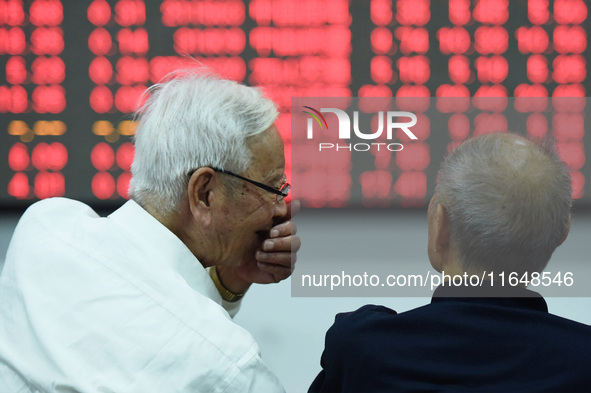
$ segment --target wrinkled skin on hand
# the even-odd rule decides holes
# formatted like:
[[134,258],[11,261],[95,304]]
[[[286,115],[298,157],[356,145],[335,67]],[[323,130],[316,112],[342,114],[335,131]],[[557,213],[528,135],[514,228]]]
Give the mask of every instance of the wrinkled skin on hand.
[[289,277],[294,269],[298,250],[301,245],[301,240],[296,234],[297,230],[296,225],[291,219],[300,209],[300,201],[292,201],[288,207],[288,214],[276,222],[269,232],[269,237],[262,243],[262,249],[257,250],[253,262],[234,267],[217,266],[218,274],[224,286],[233,293],[244,293],[252,283],[266,284],[271,283],[277,283]]

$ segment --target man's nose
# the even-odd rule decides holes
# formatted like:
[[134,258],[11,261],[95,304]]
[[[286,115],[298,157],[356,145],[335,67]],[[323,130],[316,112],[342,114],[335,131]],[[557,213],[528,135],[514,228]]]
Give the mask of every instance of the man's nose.
[[288,209],[287,204],[284,198],[283,197],[280,201],[275,203],[274,210],[274,217],[284,217],[288,214]]

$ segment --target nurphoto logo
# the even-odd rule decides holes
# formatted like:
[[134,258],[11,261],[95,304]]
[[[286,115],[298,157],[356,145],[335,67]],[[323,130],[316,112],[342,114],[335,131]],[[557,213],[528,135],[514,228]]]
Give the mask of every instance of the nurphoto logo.
[[[353,111],[353,125],[351,128],[351,121],[348,113],[342,109],[334,108],[320,108],[320,111],[308,106],[302,106],[306,109],[302,112],[312,117],[307,119],[307,139],[314,139],[314,119],[319,126],[322,133],[329,131],[328,122],[322,113],[331,113],[335,115],[338,121],[338,139],[347,141],[351,139],[351,130],[353,130],[355,136],[362,140],[375,140],[381,137],[385,128],[386,134],[386,139],[390,142],[393,138],[393,130],[400,129],[412,140],[418,139],[409,128],[413,126],[417,123],[417,117],[414,113],[405,111],[389,111],[385,112],[381,111],[377,112],[378,122],[378,126],[375,132],[371,131],[368,133],[361,131],[359,125],[359,111]],[[391,151],[401,151],[405,147],[400,143],[394,143],[374,142],[372,143],[348,143],[350,144],[319,143],[318,147],[319,151],[328,150],[368,151],[373,147],[379,151],[382,146]],[[407,121],[400,121],[406,117]]]

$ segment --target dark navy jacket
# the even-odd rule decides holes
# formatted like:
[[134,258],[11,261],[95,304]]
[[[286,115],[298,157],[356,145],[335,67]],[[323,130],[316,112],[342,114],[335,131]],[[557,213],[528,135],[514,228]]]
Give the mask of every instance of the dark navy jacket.
[[409,392],[591,392],[591,327],[550,314],[543,298],[534,292],[516,287],[510,296],[530,296],[523,298],[448,297],[453,296],[478,296],[478,289],[466,289],[474,292],[457,291],[447,287],[438,287],[430,304],[401,314],[382,306],[367,305],[354,312],[338,314],[334,324],[327,333],[325,348],[321,361],[322,370],[310,387],[309,393],[346,392],[358,393]]

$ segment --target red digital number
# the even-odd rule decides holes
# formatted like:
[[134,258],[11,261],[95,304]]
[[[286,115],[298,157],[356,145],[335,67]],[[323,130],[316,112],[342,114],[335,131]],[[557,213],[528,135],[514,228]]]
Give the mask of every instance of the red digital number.
[[467,52],[470,47],[470,41],[471,43],[470,35],[467,30],[461,27],[452,27],[454,28],[444,27],[438,30],[437,35],[440,45],[440,50],[442,54],[463,54]]
[[392,156],[392,152],[386,149],[381,149],[371,152],[375,155],[374,164],[377,169],[387,169],[390,165]]
[[553,41],[554,48],[557,52],[562,54],[567,53],[572,53],[579,54],[584,52],[587,47],[587,35],[584,29],[580,26],[558,26],[554,28]]
[[338,25],[320,28],[288,28],[278,29],[267,27],[257,27],[252,29],[249,37],[251,47],[256,50],[259,56],[268,56],[271,50],[278,56],[291,56],[311,54],[317,55],[338,56],[342,56],[349,55],[351,51],[351,30],[347,27]]
[[503,114],[497,113],[490,114],[488,113],[479,113],[474,120],[474,136],[480,135],[493,132],[506,132],[508,129],[508,123],[507,119]]
[[371,34],[371,40],[372,50],[377,54],[386,54],[392,50],[393,43],[393,39],[392,34],[390,30],[384,27],[378,27],[373,30]]
[[58,0],[35,0],[31,5],[29,11],[30,22],[36,26],[57,26],[63,22],[63,8],[62,3]]
[[509,15],[508,7],[509,5],[509,0],[477,0],[473,13],[475,20],[481,23],[497,25],[501,25],[507,22]]
[[547,89],[543,86],[538,84],[533,85],[525,84],[521,84],[516,87],[514,94],[515,97],[548,97],[548,93]]
[[549,40],[548,35],[542,27],[538,26],[534,26],[530,28],[522,26],[516,30],[516,36],[518,43],[518,48],[520,52],[525,54],[530,53],[538,54],[543,52],[549,47]]
[[389,171],[383,170],[377,170],[375,171],[371,171],[363,172],[360,176],[360,181],[362,193],[365,199],[388,199],[393,180],[392,175]]
[[64,41],[62,29],[57,27],[39,27],[34,29],[31,35],[31,51],[37,55],[59,55],[64,49]]
[[67,163],[68,159],[68,153],[66,148],[60,143],[56,142],[49,144],[42,142],[34,146],[32,153],[32,163],[34,167],[40,171],[52,170],[53,171],[59,171],[63,169]]
[[470,20],[471,16],[470,9],[470,0],[449,0],[449,18],[451,23],[457,26],[466,25]]
[[430,0],[398,0],[396,4],[396,20],[403,25],[413,25],[422,26],[429,22],[430,18]]
[[548,123],[545,115],[541,113],[533,113],[527,117],[526,126],[529,135],[535,138],[540,138],[544,137],[547,133],[548,129]]
[[[270,25],[272,18],[272,5],[270,0],[254,0],[250,2],[249,9],[249,14],[256,24],[260,26],[266,26]],[[168,0],[163,3],[164,4],[170,2],[172,3],[172,1]],[[163,13],[164,16],[164,10]]]
[[[364,85],[360,88],[358,93],[359,97],[393,97],[392,90],[388,86],[384,85],[377,85],[379,86],[371,85]],[[360,109],[365,110],[363,108],[360,103]]]
[[585,21],[587,17],[587,6],[584,1],[580,0],[554,0],[554,18],[557,23],[562,24],[579,24]]
[[203,29],[179,28],[174,34],[174,48],[177,53],[182,54],[201,54],[208,55],[221,54],[238,55],[244,50],[246,42],[245,34],[243,30],[238,28],[209,28]]
[[113,107],[114,102],[113,95],[110,89],[105,86],[96,86],[92,91],[89,98],[89,102],[92,109],[97,113],[106,113],[111,111]]
[[18,199],[25,199],[29,197],[30,189],[28,176],[24,173],[20,172],[14,175],[9,182],[7,188],[8,194]]
[[547,22],[549,18],[549,10],[548,8],[549,4],[549,0],[528,0],[528,17],[529,21],[533,24],[539,25],[543,24]]
[[51,149],[47,143],[41,142],[34,147],[32,153],[32,163],[35,168],[40,171],[46,171],[49,167],[49,157],[48,159],[49,154],[48,150]]
[[27,146],[21,142],[15,144],[11,147],[9,151],[8,158],[9,167],[14,171],[23,171],[27,169],[29,165],[30,161],[29,152]]
[[533,55],[528,57],[527,64],[527,75],[529,80],[534,83],[543,83],[547,82],[549,74],[547,59],[545,56],[539,55]]
[[450,137],[455,141],[461,141],[465,140],[468,136],[470,132],[470,121],[467,116],[461,113],[455,113],[451,115],[448,121],[448,128]]
[[115,107],[121,112],[126,113],[130,113],[136,111],[142,104],[142,100],[143,94],[147,87],[141,86],[121,86],[117,91],[115,95]]
[[112,65],[108,59],[104,57],[96,57],[91,63],[89,67],[89,76],[92,81],[97,85],[106,84],[110,83],[113,76],[113,69]]
[[372,80],[376,83],[381,84],[386,84],[391,82],[393,77],[392,62],[391,58],[386,56],[377,56],[372,58],[370,65],[371,73]]
[[502,85],[485,85],[480,87],[479,87],[474,96],[473,103],[474,107],[482,111],[501,112],[505,110],[508,104],[506,88]]
[[395,36],[400,42],[400,51],[404,54],[409,54],[413,52],[420,53],[426,53],[429,48],[429,38],[428,31],[424,28],[400,27],[395,30]]
[[325,83],[348,84],[351,77],[350,64],[346,59],[338,58],[322,58],[314,56],[303,56],[299,58],[280,59],[276,58],[258,58],[252,59],[249,63],[249,67],[252,71],[249,77],[250,84],[275,84],[305,85],[311,83]]
[[246,70],[246,65],[243,58],[234,56],[236,57],[210,57],[197,59],[203,64],[215,70],[220,75],[225,78],[237,81],[241,81],[245,78]]
[[416,97],[417,99],[412,100],[410,99],[406,100],[402,100],[399,108],[403,110],[422,112],[426,111],[429,107],[430,103],[426,98],[430,97],[430,91],[426,86],[422,85],[403,85],[398,89],[396,93],[396,97]]
[[[563,142],[573,140],[582,140],[585,132],[584,117],[582,113],[570,113],[560,112],[554,114],[552,122],[553,128],[553,134],[557,141]],[[574,169],[581,169],[578,167]]]
[[116,79],[118,83],[124,85],[142,84],[148,82],[150,74],[148,61],[144,58],[136,58],[128,56],[123,56],[117,61],[116,68],[117,72]]
[[542,85],[532,85],[543,87],[539,92],[533,91],[533,92],[528,89],[529,85],[520,85],[515,90],[515,95],[514,108],[519,112],[524,113],[545,111],[548,105],[547,92]]
[[[456,85],[442,84],[437,88],[436,93],[436,97],[449,98],[461,98],[470,96],[469,92],[466,86],[462,85]],[[455,112],[457,111],[464,112],[467,108],[467,106],[464,110],[464,104],[459,106],[455,105],[448,106],[450,105],[445,104],[444,107],[450,107],[455,109],[447,110],[439,109],[443,113]],[[442,100],[440,101],[446,103],[449,102],[453,104],[454,100]],[[466,100],[459,100],[458,102],[464,103]],[[438,103],[440,102],[438,99]]]
[[387,25],[391,23],[393,17],[392,6],[392,0],[371,0],[370,10],[370,14],[372,22],[378,26],[383,26]]
[[470,62],[466,56],[458,55],[450,57],[448,64],[448,71],[450,78],[454,83],[458,84],[462,84],[467,83],[470,78],[471,73],[470,68]]
[[31,69],[32,69],[32,75],[31,79],[34,84],[59,84],[63,82],[65,78],[65,62],[59,57],[53,56],[51,57],[38,57],[33,61]]
[[8,83],[15,85],[22,84],[26,82],[27,76],[27,72],[25,60],[23,57],[17,56],[13,56],[15,57],[10,57],[6,63],[6,79]]
[[50,85],[48,86],[39,86],[34,89],[32,96],[34,111],[38,113],[58,113],[63,112],[66,106],[65,89],[60,85]]
[[92,179],[91,184],[91,188],[94,195],[98,198],[104,200],[112,197],[115,192],[116,187],[114,178],[111,174],[104,172],[98,172]]
[[[569,85],[560,85],[555,88],[552,94],[552,97],[586,97],[585,89],[582,85],[578,84],[571,84]],[[554,100],[553,103],[559,111],[582,111],[585,106],[585,101],[576,98],[573,100]]]
[[490,57],[478,57],[475,62],[478,78],[481,83],[490,83],[497,84],[503,82],[507,78],[509,67],[507,60],[501,56],[494,56]]
[[404,171],[422,171],[428,168],[430,161],[430,152],[429,147],[426,143],[418,142],[405,144],[403,151],[396,154],[396,163],[398,167]]
[[116,185],[117,193],[122,197],[126,199],[129,199],[129,188],[131,177],[131,173],[127,172],[124,172],[118,177]]
[[63,196],[65,193],[65,180],[63,174],[59,173],[41,172],[35,176],[34,183],[34,192],[36,197],[40,199]]
[[23,24],[25,20],[25,13],[23,7],[22,0],[9,0],[0,2],[0,25],[17,26]]
[[121,145],[118,149],[116,155],[116,161],[118,166],[122,169],[126,171],[131,171],[131,165],[133,161],[135,150],[134,146],[131,142],[126,142]]
[[581,169],[585,163],[585,153],[584,146],[582,142],[557,142],[556,147],[561,159],[571,168],[577,170]]
[[437,89],[435,94],[437,98],[436,103],[437,110],[441,113],[466,112],[470,106],[470,99],[469,101],[470,93],[466,86],[462,85],[456,85],[442,84]]
[[141,0],[119,0],[115,7],[115,19],[116,23],[122,26],[141,25],[145,24],[146,16],[146,11],[144,2]]
[[[239,0],[213,1],[206,1],[190,2],[182,0],[166,0],[161,3],[160,9],[162,16],[162,23],[166,26],[203,25],[207,26],[222,25],[239,26],[244,22],[245,16],[245,7],[244,2]],[[255,1],[250,2],[251,17],[256,21],[258,25],[269,25],[265,21],[270,20],[271,10],[271,5],[266,1]]]
[[402,83],[411,83],[422,84],[428,81],[430,74],[430,70],[429,59],[424,56],[414,56],[412,57],[402,57],[397,60],[397,66],[399,70],[399,76]]
[[28,107],[28,96],[26,90],[22,86],[18,85],[10,87],[6,86],[0,86],[0,113],[10,112],[13,113],[22,113],[26,111]]
[[88,45],[93,54],[97,56],[102,56],[106,55],[110,53],[112,48],[112,40],[111,36],[107,30],[103,28],[96,28],[90,35],[88,41]]
[[26,47],[26,42],[25,35],[21,28],[17,27],[7,29],[5,28],[0,28],[0,55],[8,54],[11,55],[17,55],[24,54]]
[[142,28],[136,29],[134,32],[130,29],[126,28],[120,30],[117,35],[117,39],[119,43],[119,50],[121,54],[125,55],[134,54],[145,55],[149,49],[149,45],[148,34],[146,30]]
[[115,154],[111,146],[105,142],[101,142],[94,146],[91,152],[91,163],[97,170],[101,171],[105,171],[110,169],[114,165],[115,159]]
[[427,191],[427,179],[424,172],[403,172],[399,177],[394,186],[394,191],[399,195],[407,199],[418,199],[425,198]]
[[482,26],[476,29],[474,37],[475,44],[475,48],[478,53],[486,55],[490,54],[494,54],[498,55],[507,52],[508,46],[509,36],[505,28],[498,26],[490,27],[486,26]]
[[104,26],[110,21],[111,17],[111,9],[109,5],[106,0],[94,0],[89,6],[87,12],[87,16],[89,21],[96,26]]
[[553,62],[553,67],[554,71],[552,76],[553,80],[559,83],[580,83],[584,81],[586,77],[586,62],[584,57],[580,55],[558,55]]

